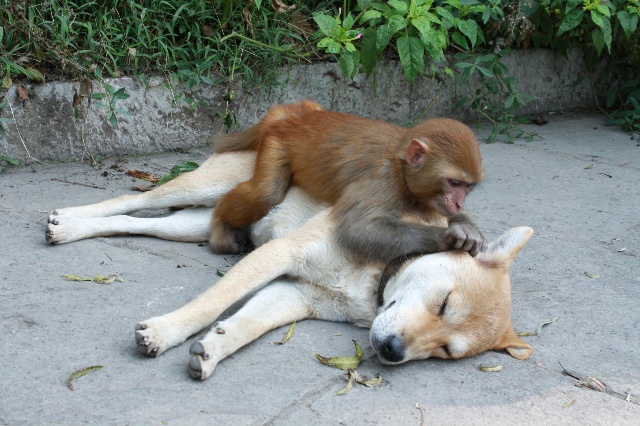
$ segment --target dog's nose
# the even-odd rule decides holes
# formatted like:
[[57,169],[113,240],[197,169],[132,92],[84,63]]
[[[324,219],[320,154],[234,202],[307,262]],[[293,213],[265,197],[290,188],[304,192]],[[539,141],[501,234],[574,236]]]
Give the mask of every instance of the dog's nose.
[[377,348],[379,356],[385,361],[395,363],[399,362],[403,360],[405,356],[405,348],[403,342],[395,335],[391,335],[385,339],[373,345]]

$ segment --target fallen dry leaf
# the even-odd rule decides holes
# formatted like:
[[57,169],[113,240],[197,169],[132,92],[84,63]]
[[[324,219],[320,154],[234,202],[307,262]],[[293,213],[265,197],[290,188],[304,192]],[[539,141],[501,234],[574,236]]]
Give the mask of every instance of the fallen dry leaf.
[[576,399],[573,399],[573,400],[563,405],[563,408],[567,408],[575,404],[576,403]]
[[144,180],[149,182],[156,183],[160,181],[160,177],[157,176],[151,173],[141,171],[137,170],[127,170],[125,173],[128,175],[138,179]]
[[589,278],[594,279],[596,279],[600,277],[600,275],[594,275],[589,273],[585,271],[584,274],[586,276]]
[[501,371],[504,367],[500,365],[496,366],[483,366],[481,365],[477,367],[480,371],[485,372],[497,372]]
[[560,317],[555,317],[550,320],[541,324],[541,325],[537,327],[536,333],[539,338],[541,336],[542,328],[552,323],[556,322],[559,318]]
[[26,101],[29,99],[29,95],[27,90],[22,84],[18,83],[17,88],[16,88],[18,96],[24,101]]
[[295,320],[291,325],[287,333],[283,339],[284,340],[282,340],[278,342],[272,342],[272,344],[277,345],[282,345],[286,343],[292,337],[296,324]]
[[345,388],[337,392],[337,395],[343,395],[345,394],[352,389],[354,383],[356,378],[356,374],[355,370],[350,369],[346,375],[345,373],[345,378],[348,382]]
[[296,8],[296,4],[290,5],[285,4],[282,0],[272,0],[271,4],[276,13],[281,13],[286,11],[291,10]]
[[76,276],[68,274],[64,274],[63,277],[73,281],[89,281],[107,285],[111,284],[116,281],[123,282],[122,278],[114,274],[109,276],[103,276],[96,274],[96,276],[92,278],[88,278]]
[[74,385],[73,387],[72,381],[89,373],[100,369],[104,367],[100,365],[95,365],[93,366],[92,366],[80,369],[77,370],[72,373],[67,380],[66,384],[69,389],[73,391],[74,389]]
[[133,191],[146,192],[156,187],[155,183],[151,185],[147,186],[135,186],[131,187],[132,192]]

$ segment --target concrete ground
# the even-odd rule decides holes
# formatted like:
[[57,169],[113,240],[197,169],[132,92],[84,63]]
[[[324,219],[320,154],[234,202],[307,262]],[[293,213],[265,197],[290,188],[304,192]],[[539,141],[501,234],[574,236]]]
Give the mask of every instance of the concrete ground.
[[[368,331],[346,324],[309,321],[299,322],[291,340],[283,346],[269,344],[282,339],[288,327],[273,331],[222,362],[208,381],[193,381],[186,372],[189,342],[153,360],[137,353],[133,334],[135,322],[178,308],[217,280],[216,269],[227,270],[238,258],[213,256],[204,246],[135,237],[98,238],[59,246],[48,246],[44,238],[47,215],[53,208],[92,203],[130,191],[132,185],[145,184],[124,174],[123,170],[136,169],[162,174],[174,163],[186,160],[203,161],[207,151],[131,158],[109,158],[95,168],[85,164],[33,164],[0,173],[0,424],[148,424],[152,425],[269,424],[370,424],[393,425],[456,424],[640,424],[640,141],[615,128],[603,127],[603,116],[551,116],[547,126],[526,126],[543,137],[530,142],[481,144],[487,181],[470,196],[468,204],[488,239],[515,225],[531,225],[537,232],[512,266],[514,329],[534,332],[546,321],[540,336],[524,337],[536,350],[528,361],[518,361],[503,353],[488,352],[470,359],[454,361],[427,360],[391,367],[380,365],[368,342]],[[366,359],[358,370],[368,377],[380,372],[384,382],[375,389],[357,385],[345,395],[335,395],[346,384],[339,371],[318,363],[313,353],[334,356],[353,354],[352,338],[362,344]],[[608,393],[577,386],[577,380],[562,373],[563,368],[605,382]],[[65,280],[65,274],[87,277],[116,274],[125,280],[108,285]],[[72,391],[65,384],[72,371],[95,365],[104,367],[74,380]],[[476,367],[503,365],[502,371],[487,374]]]

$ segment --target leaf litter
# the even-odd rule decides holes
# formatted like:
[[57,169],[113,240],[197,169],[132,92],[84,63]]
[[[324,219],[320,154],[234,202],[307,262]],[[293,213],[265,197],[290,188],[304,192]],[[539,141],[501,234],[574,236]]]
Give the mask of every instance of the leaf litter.
[[288,331],[285,336],[281,341],[277,342],[272,342],[273,345],[283,345],[288,342],[291,338],[293,334],[296,324],[295,320],[291,325]]
[[323,364],[344,370],[355,369],[358,367],[361,361],[363,354],[362,350],[359,344],[353,339],[354,346],[355,344],[356,355],[354,356],[332,357],[330,358],[322,356],[316,353],[315,355],[318,360]]
[[358,368],[363,356],[363,351],[357,341],[353,340],[355,348],[355,356],[329,357],[322,356],[316,353],[315,356],[322,364],[343,370],[348,370],[343,376],[347,382],[347,384],[344,388],[337,392],[338,395],[343,395],[350,391],[355,383],[361,384],[367,387],[373,387],[377,386],[382,382],[382,378],[380,374],[372,378],[367,378],[359,373],[356,369]]
[[541,337],[542,329],[542,328],[559,320],[559,317],[555,317],[551,319],[542,323],[542,324],[538,326],[535,332],[527,331],[518,332],[517,335],[522,337],[525,336],[534,336]]
[[73,391],[74,389],[74,385],[73,387],[72,381],[89,373],[100,369],[104,367],[100,365],[95,365],[93,366],[87,367],[79,369],[73,372],[69,377],[66,382],[67,387],[71,390]]
[[64,274],[63,277],[72,281],[76,281],[85,282],[83,281],[95,282],[99,284],[107,285],[111,284],[116,281],[120,282],[124,282],[122,277],[118,276],[114,274],[108,276],[104,276],[97,274],[94,278],[82,277],[68,274]]

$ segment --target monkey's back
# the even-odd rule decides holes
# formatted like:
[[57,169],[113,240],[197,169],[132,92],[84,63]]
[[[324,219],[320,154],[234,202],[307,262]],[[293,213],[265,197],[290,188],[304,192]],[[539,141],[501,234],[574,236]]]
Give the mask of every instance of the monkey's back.
[[373,184],[385,174],[387,180],[393,165],[394,157],[406,129],[386,122],[368,119],[342,113],[327,111],[316,111],[298,117],[282,120],[272,124],[266,132],[263,140],[267,143],[277,143],[286,150],[292,177],[292,185],[302,187],[316,198],[334,204],[342,194],[346,186],[355,181],[360,182],[369,181]]

